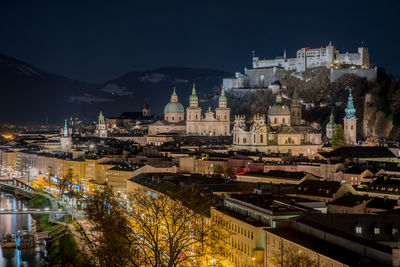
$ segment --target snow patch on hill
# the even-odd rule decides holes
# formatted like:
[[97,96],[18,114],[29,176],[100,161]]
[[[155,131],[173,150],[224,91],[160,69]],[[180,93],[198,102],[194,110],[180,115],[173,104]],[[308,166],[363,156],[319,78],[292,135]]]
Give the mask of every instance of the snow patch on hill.
[[101,89],[101,91],[109,93],[113,95],[124,96],[132,95],[134,93],[132,92],[127,90],[126,87],[115,85],[117,84],[110,83]]
[[158,83],[167,79],[168,76],[164,74],[160,73],[150,73],[152,74],[147,74],[141,77],[139,77],[139,79],[141,82],[145,82]]

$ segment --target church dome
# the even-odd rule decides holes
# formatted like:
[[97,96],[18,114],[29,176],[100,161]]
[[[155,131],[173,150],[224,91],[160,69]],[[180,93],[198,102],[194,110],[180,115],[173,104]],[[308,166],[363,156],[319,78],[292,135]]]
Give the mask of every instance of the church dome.
[[167,104],[164,109],[164,113],[184,113],[184,108],[182,104],[178,102],[171,102]]
[[282,103],[282,99],[280,94],[278,94],[276,98],[276,100],[275,104],[272,105],[268,111],[268,115],[275,115],[290,116],[290,110],[288,106]]
[[223,103],[222,102],[226,103],[227,101],[227,99],[225,95],[225,91],[223,87],[221,90],[221,94],[219,98],[219,103]]
[[177,96],[175,87],[174,87],[170,102],[166,105],[164,109],[164,113],[184,113],[184,108],[182,104],[178,102],[178,96]]

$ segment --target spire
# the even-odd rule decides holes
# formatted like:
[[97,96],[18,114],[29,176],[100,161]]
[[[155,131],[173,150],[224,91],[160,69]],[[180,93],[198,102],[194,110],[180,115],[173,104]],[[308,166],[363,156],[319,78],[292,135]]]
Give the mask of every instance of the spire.
[[293,100],[299,100],[299,97],[297,89],[295,87],[293,94],[293,98],[292,96]]
[[221,89],[221,94],[219,98],[219,107],[224,108],[228,107],[227,106],[227,99],[225,95],[225,91],[223,87]]
[[284,50],[284,57],[283,55],[284,59],[288,58],[286,56],[286,47]]
[[174,85],[173,90],[173,95],[172,93],[170,102],[178,102],[178,97],[176,93],[176,89]]
[[349,94],[347,102],[347,105],[345,109],[345,117],[348,119],[352,118],[356,119],[356,118],[355,114],[356,110],[353,103],[352,89],[351,88],[347,88],[349,89]]
[[65,119],[64,127],[63,134],[66,138],[68,135],[68,128],[67,119]]
[[190,107],[197,107],[198,105],[198,98],[196,94],[195,83],[193,83],[192,93],[189,98],[189,103]]
[[278,93],[276,97],[276,103],[282,103],[282,97],[280,93]]
[[192,94],[192,95],[196,95],[195,83],[193,83]]

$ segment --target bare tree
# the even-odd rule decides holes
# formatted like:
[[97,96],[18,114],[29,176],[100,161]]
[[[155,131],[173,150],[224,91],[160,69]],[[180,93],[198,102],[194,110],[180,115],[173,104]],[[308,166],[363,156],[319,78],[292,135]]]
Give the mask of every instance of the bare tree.
[[225,243],[218,238],[221,232],[221,229],[218,224],[203,213],[209,206],[211,200],[199,195],[196,189],[191,188],[189,189],[183,189],[168,195],[153,191],[137,190],[129,195],[129,201],[131,205],[129,214],[132,227],[137,237],[137,246],[140,250],[141,263],[146,265],[157,266],[177,266],[182,264],[195,265],[207,265],[218,260],[225,251]]
[[88,250],[85,258],[88,263],[85,265],[102,266],[139,266],[138,261],[137,239],[133,232],[124,207],[122,207],[120,203],[114,199],[113,193],[109,188],[104,191],[100,192],[89,198],[85,209],[90,226],[86,229],[86,235],[88,243]]
[[297,250],[293,247],[287,247],[280,250],[273,254],[272,261],[276,266],[293,267],[316,267],[318,266],[316,261],[312,259],[302,251],[301,250]]

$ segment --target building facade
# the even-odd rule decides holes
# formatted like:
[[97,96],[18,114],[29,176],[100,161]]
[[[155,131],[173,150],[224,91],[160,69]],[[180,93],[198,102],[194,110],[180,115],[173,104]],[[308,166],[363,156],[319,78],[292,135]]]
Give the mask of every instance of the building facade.
[[215,110],[215,114],[209,106],[209,108],[203,117],[201,113],[201,108],[198,104],[198,98],[196,92],[195,86],[193,83],[192,93],[189,98],[189,106],[186,111],[187,114],[186,119],[186,133],[192,135],[204,135],[225,136],[230,135],[230,110],[227,106],[227,100],[224,89],[221,90],[221,94],[219,98],[218,106]]
[[[289,153],[295,155],[301,154],[310,156],[317,152],[321,146],[321,133],[317,130],[309,126],[303,125],[292,125],[292,122],[299,123],[301,122],[301,108],[297,108],[297,102],[293,101],[295,105],[290,108],[282,102],[281,94],[277,94],[275,104],[269,107],[267,121],[264,115],[257,114],[253,117],[252,124],[249,129],[247,129],[244,115],[235,116],[235,120],[233,130],[233,150],[243,150],[264,152],[271,153]],[[297,118],[294,121],[291,117],[294,112]]]

